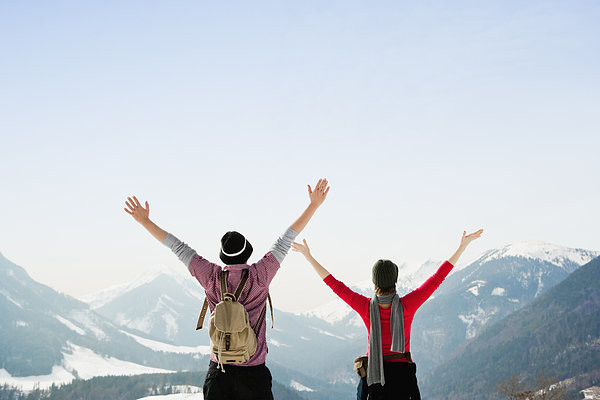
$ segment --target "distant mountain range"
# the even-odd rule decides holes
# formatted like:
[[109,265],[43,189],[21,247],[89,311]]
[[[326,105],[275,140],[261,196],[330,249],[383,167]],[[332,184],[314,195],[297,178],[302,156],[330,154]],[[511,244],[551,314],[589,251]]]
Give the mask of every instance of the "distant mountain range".
[[[208,362],[208,334],[195,331],[196,319],[204,298],[204,291],[196,281],[180,272],[165,271],[85,297],[83,302],[61,294],[32,280],[26,271],[0,256],[0,381],[18,382],[20,375],[24,382],[33,382],[31,375],[41,376],[40,380],[69,381],[74,376],[87,377],[128,370],[132,373],[204,369]],[[484,328],[523,307],[563,280],[573,271],[600,253],[581,249],[572,249],[540,242],[523,242],[488,251],[464,268],[454,270],[434,295],[416,314],[412,330],[411,349],[418,365],[419,379],[453,355],[460,346],[477,336]],[[268,328],[269,353],[268,362],[275,379],[309,399],[333,399],[355,395],[356,378],[351,368],[353,358],[366,351],[367,343],[366,329],[355,313],[341,301],[336,300],[304,313],[296,314],[275,310],[275,329]],[[398,288],[401,295],[417,287],[436,271],[442,261],[431,260],[412,273],[401,272]],[[372,296],[372,284],[366,280],[350,287],[368,296]]]
[[455,355],[436,368],[424,381],[424,396],[428,399],[449,399],[482,398],[488,393],[493,393],[497,383],[514,375],[525,381],[532,380],[541,372],[572,382],[574,391],[600,384],[600,258],[596,258],[574,272],[570,276],[525,307],[488,327],[475,338],[459,348]]

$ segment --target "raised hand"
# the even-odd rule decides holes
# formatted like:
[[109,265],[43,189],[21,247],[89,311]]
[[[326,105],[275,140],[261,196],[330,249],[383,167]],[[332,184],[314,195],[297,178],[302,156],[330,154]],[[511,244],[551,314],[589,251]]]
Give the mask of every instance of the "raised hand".
[[473,233],[467,235],[465,230],[463,233],[460,244],[458,248],[454,254],[448,259],[448,262],[453,265],[456,265],[460,257],[464,251],[472,241],[480,237],[483,232],[483,228]]
[[323,178],[318,181],[313,191],[310,185],[308,185],[308,192],[311,204],[318,207],[324,202],[328,192],[330,188],[327,180]]
[[465,230],[463,233],[461,240],[461,246],[462,246],[466,247],[467,246],[473,241],[480,237],[481,237],[482,233],[483,233],[483,229],[480,229],[477,231],[467,235]]
[[302,244],[295,242],[292,243],[292,247],[293,251],[299,252],[307,258],[310,256],[310,249],[305,239],[303,239],[303,244]]
[[133,216],[136,221],[140,223],[143,223],[149,220],[149,205],[147,201],[145,203],[145,208],[143,207],[135,196],[132,197],[134,198],[128,197],[126,202],[127,208],[124,208],[125,212]]

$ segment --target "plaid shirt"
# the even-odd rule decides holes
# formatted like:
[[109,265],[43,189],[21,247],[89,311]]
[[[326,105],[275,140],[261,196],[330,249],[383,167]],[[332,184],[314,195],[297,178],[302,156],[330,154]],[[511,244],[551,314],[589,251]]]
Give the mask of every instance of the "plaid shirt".
[[[195,277],[205,290],[210,310],[213,311],[217,303],[221,300],[219,276],[222,270],[229,270],[228,283],[228,291],[233,293],[241,279],[243,269],[249,269],[248,280],[239,300],[248,313],[250,324],[254,327],[266,302],[270,283],[298,233],[289,228],[284,234],[279,237],[269,252],[259,261],[250,265],[246,264],[228,265],[223,268],[198,255],[195,251],[169,233],[162,242],[178,255],[179,259],[187,265],[191,275]],[[268,350],[266,340],[266,311],[255,331],[257,335],[257,349],[255,353],[243,366],[254,366],[264,363]],[[217,362],[216,358],[211,354],[211,360]]]

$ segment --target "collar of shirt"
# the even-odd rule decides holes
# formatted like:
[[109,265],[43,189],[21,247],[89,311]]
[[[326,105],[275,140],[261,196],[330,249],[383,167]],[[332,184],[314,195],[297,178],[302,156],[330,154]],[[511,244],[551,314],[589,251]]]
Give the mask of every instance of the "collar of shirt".
[[234,265],[226,265],[224,268],[224,270],[235,270],[237,271],[250,268],[248,264],[236,264]]

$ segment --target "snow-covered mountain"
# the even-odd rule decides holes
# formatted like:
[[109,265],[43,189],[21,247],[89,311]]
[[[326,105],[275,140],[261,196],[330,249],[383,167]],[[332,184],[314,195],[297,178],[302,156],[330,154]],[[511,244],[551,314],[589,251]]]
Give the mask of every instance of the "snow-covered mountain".
[[83,298],[96,312],[112,321],[118,325],[168,343],[175,343],[188,346],[203,345],[209,345],[206,335],[198,335],[195,330],[197,317],[204,301],[204,292],[200,285],[190,276],[185,276],[171,269],[166,269],[147,274],[131,282],[106,289]]
[[[88,304],[60,293],[31,279],[22,267],[16,265],[0,255],[0,385],[7,383],[29,391],[37,384],[41,389],[54,384],[68,383],[76,378],[87,378],[106,375],[126,375],[187,370],[195,371],[207,369],[210,350],[202,341],[208,343],[207,332],[196,333],[194,329],[198,310],[203,301],[203,293],[199,292],[197,282],[171,273],[154,273],[132,283],[87,298],[97,309],[93,310]],[[307,393],[309,398],[332,398],[343,396],[335,386],[318,376],[312,376],[296,369],[294,360],[312,356],[307,350],[301,356],[289,354],[290,343],[299,325],[298,321],[288,321],[284,314],[280,322],[282,326],[271,339],[271,349],[284,349],[285,356],[269,364],[274,378],[292,390]],[[329,336],[324,340],[317,340],[325,331],[317,327],[327,324],[316,319],[317,326],[306,327],[307,334],[300,342],[307,343],[313,340],[326,346],[341,339]],[[187,343],[178,340],[176,325],[179,320],[185,321],[195,338]],[[120,307],[122,312],[114,314],[115,319],[111,320],[95,311],[104,310],[108,313]],[[162,323],[167,328],[153,330]],[[186,310],[190,312],[189,321],[185,314]]]
[[41,386],[72,381],[76,377],[84,378],[110,374],[133,374],[155,372],[165,372],[193,367],[202,359],[207,360],[208,348],[199,347],[192,350],[174,346],[170,348],[158,348],[156,343],[145,342],[145,338],[116,326],[110,321],[91,310],[87,304],[56,291],[31,279],[24,269],[9,261],[0,254],[0,384],[4,382],[19,385],[28,390],[38,381]]

